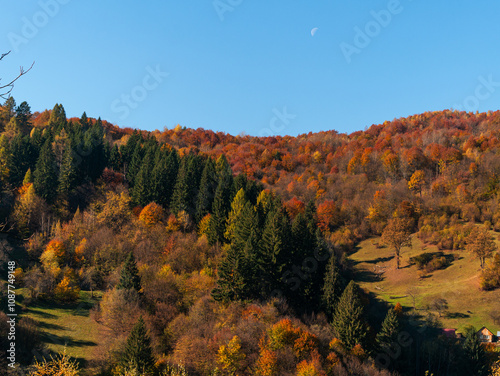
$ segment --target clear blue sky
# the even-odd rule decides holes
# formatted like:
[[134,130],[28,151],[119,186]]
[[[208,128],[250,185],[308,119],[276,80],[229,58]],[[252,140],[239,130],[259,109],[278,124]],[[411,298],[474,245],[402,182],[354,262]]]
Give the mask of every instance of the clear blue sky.
[[[14,50],[0,64],[0,76],[3,82],[18,71],[20,65],[27,66],[36,61],[33,70],[16,84],[13,95],[18,104],[25,99],[35,112],[63,103],[68,117],[79,116],[85,111],[92,117],[100,117],[118,125],[150,130],[181,125],[194,128],[199,127],[236,134],[296,134],[332,129],[349,133],[383,121],[423,112],[461,106],[466,109],[484,111],[497,109],[500,101],[500,3],[495,1],[359,0],[276,1],[224,0],[164,1],[27,0],[2,2],[0,16],[0,51]],[[371,34],[368,38],[359,37],[358,29]]]

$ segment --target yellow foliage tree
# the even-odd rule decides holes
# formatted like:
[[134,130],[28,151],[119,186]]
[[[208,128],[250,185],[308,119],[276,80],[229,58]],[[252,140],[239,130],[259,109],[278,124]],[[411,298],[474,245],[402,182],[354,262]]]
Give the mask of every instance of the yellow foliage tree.
[[420,170],[416,170],[412,175],[409,180],[408,183],[408,188],[413,191],[419,193],[421,196],[422,188],[425,183],[425,175],[424,171]]
[[63,242],[57,239],[54,239],[48,243],[44,251],[40,257],[40,260],[44,267],[44,269],[55,277],[59,276],[60,270],[60,266],[64,259],[66,255],[66,249]]
[[69,269],[65,274],[63,278],[55,288],[54,291],[55,298],[60,301],[74,301],[79,298],[80,290],[77,284],[76,277],[73,271]]
[[57,357],[51,357],[51,360],[44,359],[41,363],[37,361],[34,366],[34,370],[31,371],[27,374],[30,376],[76,376],[80,375],[80,373],[76,361],[72,361],[65,351]]
[[164,215],[163,207],[153,202],[143,208],[139,216],[139,220],[147,226],[149,227],[154,225],[160,222]]
[[241,347],[241,342],[239,337],[235,335],[229,342],[227,345],[221,345],[218,351],[217,360],[224,370],[225,370],[231,375],[238,375],[238,371],[241,367],[241,363],[247,356],[242,352]]

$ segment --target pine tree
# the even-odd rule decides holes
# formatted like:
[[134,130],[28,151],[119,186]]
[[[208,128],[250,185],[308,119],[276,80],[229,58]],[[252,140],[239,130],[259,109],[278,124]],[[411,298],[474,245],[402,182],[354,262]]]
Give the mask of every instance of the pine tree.
[[11,166],[10,182],[15,186],[19,186],[22,182],[24,175],[29,168],[33,168],[35,166],[38,155],[34,147],[30,141],[30,137],[20,135],[11,140],[10,145],[10,149],[12,157],[12,161],[16,161]]
[[207,158],[203,170],[201,178],[199,191],[198,193],[195,214],[195,219],[198,224],[203,217],[209,213],[212,207],[213,202],[217,185],[217,178],[215,168],[215,164],[212,158]]
[[116,287],[124,289],[134,289],[139,292],[141,289],[141,282],[137,266],[133,252],[130,252],[126,260],[121,272],[119,285]]
[[151,148],[149,149],[144,158],[141,165],[140,169],[135,178],[134,186],[132,192],[132,197],[134,201],[137,205],[144,206],[154,200],[153,197],[151,176],[151,172],[153,169],[153,163],[152,159],[153,157]]
[[289,223],[286,213],[280,204],[275,203],[267,217],[266,224],[263,231],[257,258],[258,269],[262,279],[263,294],[267,295],[276,289],[281,289],[283,281],[282,276],[290,260],[290,248],[289,241],[291,236]]
[[20,130],[23,134],[28,134],[32,126],[31,121],[32,116],[30,107],[26,101],[24,101],[17,107],[16,112],[16,116]]
[[396,311],[391,306],[382,324],[381,330],[376,337],[376,341],[377,345],[380,350],[387,349],[394,343],[396,343],[399,332],[399,322]]
[[363,317],[363,307],[360,298],[357,284],[353,281],[351,281],[344,291],[336,307],[332,325],[341,341],[345,344],[347,348],[351,349],[357,344],[363,345],[367,330]]
[[34,186],[37,194],[48,202],[51,203],[55,197],[57,192],[58,177],[58,173],[55,162],[55,158],[52,150],[50,141],[48,138],[41,150],[40,155],[36,164],[36,168],[34,172]]
[[224,243],[225,239],[224,235],[226,226],[226,220],[229,209],[230,197],[230,186],[227,177],[223,177],[219,180],[212,206],[212,215],[210,223],[209,234],[208,239],[211,244],[220,243],[220,244]]
[[145,323],[141,316],[128,336],[122,358],[122,364],[125,370],[132,370],[137,371],[142,375],[151,374],[154,370],[154,366],[155,360],[153,355],[150,336],[149,337]]
[[154,167],[152,173],[152,196],[153,201],[167,208],[171,200],[172,195],[179,167],[179,159],[176,151],[174,150],[166,155],[161,156],[159,162]]
[[114,171],[119,172],[122,170],[122,159],[117,145],[115,144],[111,149],[110,151],[109,164]]
[[227,303],[232,301],[243,300],[247,297],[248,292],[247,285],[248,280],[245,278],[248,272],[248,265],[245,258],[243,250],[238,249],[234,247],[228,247],[227,251],[217,270],[218,278],[217,283],[217,287],[212,290],[212,295],[215,300]]
[[175,185],[173,191],[170,205],[171,211],[175,214],[182,211],[186,211],[187,212],[189,204],[189,165],[188,157],[185,156],[181,161]]
[[51,112],[49,120],[49,127],[50,127],[55,130],[56,133],[60,133],[59,132],[66,124],[67,119],[66,118],[66,114],[64,108],[61,104],[56,104]]
[[345,280],[341,274],[336,256],[331,254],[328,264],[324,278],[324,284],[322,290],[322,304],[325,311],[329,319],[332,319],[334,315],[336,305],[342,294],[346,286]]
[[31,169],[30,167],[27,171],[23,180],[23,185],[27,185],[31,183],[33,183],[33,179],[31,171]]
[[77,178],[75,165],[76,163],[73,154],[73,150],[70,145],[67,145],[66,149],[64,152],[63,158],[59,174],[59,179],[58,192],[63,195],[67,195],[75,186]]
[[130,157],[130,161],[128,164],[126,171],[126,178],[133,187],[135,180],[135,178],[140,169],[142,162],[142,160],[145,154],[144,150],[140,142],[137,142],[133,151]]
[[241,217],[243,211],[247,203],[244,190],[243,188],[238,191],[231,204],[231,210],[229,213],[227,221],[226,228],[224,235],[225,239],[229,242],[233,242],[236,224],[242,220]]
[[463,343],[464,358],[463,356],[463,369],[467,375],[484,376],[488,375],[488,359],[484,348],[480,342],[475,327],[470,326],[465,329],[465,340]]

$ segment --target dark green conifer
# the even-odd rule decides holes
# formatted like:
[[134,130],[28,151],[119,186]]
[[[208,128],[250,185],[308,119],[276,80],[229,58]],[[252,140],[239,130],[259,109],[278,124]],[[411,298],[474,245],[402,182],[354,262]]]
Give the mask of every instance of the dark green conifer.
[[130,252],[126,260],[121,272],[119,285],[116,287],[124,289],[134,289],[139,292],[141,289],[141,282],[137,266],[133,252]]
[[358,285],[353,281],[351,281],[344,291],[336,306],[332,325],[338,337],[348,349],[352,349],[357,343],[363,346],[367,331],[366,325],[363,316],[363,306],[361,302],[358,289],[359,289]]
[[150,375],[154,370],[154,366],[155,360],[153,355],[150,336],[149,337],[145,323],[141,316],[128,336],[122,358],[122,364],[125,369],[135,371],[142,375]]
[[380,331],[376,337],[376,341],[377,347],[381,350],[385,349],[389,349],[392,344],[397,342],[397,338],[399,333],[399,321],[396,312],[393,307],[390,307],[386,316],[384,320]]
[[52,202],[56,195],[58,182],[58,172],[56,167],[54,153],[53,155],[51,144],[48,138],[40,152],[40,155],[36,164],[36,168],[34,172],[34,187],[38,195],[50,203]]
[[322,290],[322,304],[323,308],[329,319],[333,318],[335,311],[336,305],[342,294],[346,286],[345,280],[341,274],[336,256],[331,254],[328,264],[324,278],[324,282]]

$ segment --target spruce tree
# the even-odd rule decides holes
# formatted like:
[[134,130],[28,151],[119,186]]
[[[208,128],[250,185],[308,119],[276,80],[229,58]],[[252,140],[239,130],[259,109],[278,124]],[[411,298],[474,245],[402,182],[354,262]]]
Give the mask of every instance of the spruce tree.
[[463,362],[463,369],[467,375],[484,376],[488,375],[488,359],[484,348],[480,342],[475,327],[470,326],[465,329],[465,339],[463,343],[463,347],[464,357],[462,358]]
[[24,101],[17,107],[16,112],[16,116],[20,129],[23,134],[28,134],[32,125],[31,120],[32,116],[30,107],[26,101]]
[[201,178],[199,191],[198,193],[195,214],[195,219],[198,224],[204,216],[209,213],[212,207],[213,202],[217,185],[217,179],[215,167],[215,164],[212,158],[207,158],[204,166]]
[[332,325],[338,337],[348,349],[352,349],[357,344],[363,345],[367,333],[367,329],[363,317],[363,307],[360,298],[357,284],[353,281],[351,281],[344,291],[336,307]]
[[112,169],[117,172],[120,172],[122,169],[122,159],[117,145],[115,144],[111,149],[110,151],[109,164]]
[[249,266],[246,261],[244,255],[243,250],[232,247],[229,246],[225,255],[218,268],[217,273],[218,274],[217,287],[212,290],[212,295],[215,300],[227,303],[232,301],[243,300],[247,297],[247,280],[245,277]]
[[27,171],[23,180],[23,185],[27,185],[28,184],[33,183],[33,179],[30,167]]
[[149,337],[145,323],[141,316],[128,336],[122,358],[122,364],[125,370],[133,370],[138,372],[142,375],[154,373],[154,366],[155,360],[153,354],[150,337]]
[[182,158],[178,172],[176,183],[173,190],[170,206],[172,212],[175,214],[179,213],[181,211],[187,211],[189,207],[189,164],[188,157],[186,156]]
[[68,195],[75,186],[77,180],[76,167],[75,168],[76,162],[73,155],[73,150],[70,145],[67,145],[66,149],[64,152],[62,163],[60,169],[59,175],[58,192],[63,195]]
[[336,305],[342,294],[346,286],[345,280],[341,274],[336,256],[331,254],[328,264],[324,278],[324,282],[322,290],[322,304],[323,308],[329,319],[332,319],[334,315]]
[[177,153],[174,148],[174,150],[167,154],[162,155],[158,163],[153,168],[151,181],[153,201],[161,205],[166,208],[169,206],[177,176],[179,167],[179,161]]
[[134,289],[139,292],[141,289],[141,282],[137,266],[133,252],[130,252],[126,260],[121,272],[119,285],[117,287],[121,289]]
[[143,160],[140,168],[135,178],[134,186],[132,190],[132,197],[134,201],[137,205],[144,206],[153,201],[153,197],[151,177],[151,173],[153,169],[152,154],[151,148],[146,154]]
[[238,222],[242,221],[241,216],[246,205],[247,201],[245,195],[244,189],[243,188],[238,191],[231,204],[231,210],[229,213],[228,218],[226,222],[226,227],[224,235],[225,239],[229,242],[233,242],[235,233],[235,228]]
[[48,202],[51,203],[55,197],[57,192],[58,178],[58,173],[55,162],[55,158],[51,146],[50,139],[47,139],[40,152],[40,155],[36,164],[36,168],[34,172],[34,186],[37,194]]
[[262,294],[267,295],[276,289],[281,289],[283,284],[282,277],[285,271],[290,264],[290,246],[289,241],[291,237],[288,219],[286,213],[280,204],[274,204],[267,217],[260,244],[259,251],[257,258],[257,265],[262,277]]
[[396,343],[399,332],[399,321],[396,312],[393,307],[390,307],[386,316],[382,324],[381,330],[376,337],[376,341],[377,347],[381,350],[388,349],[394,343]]

